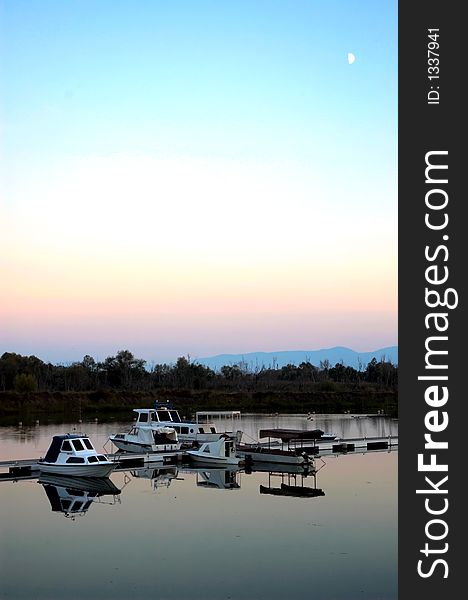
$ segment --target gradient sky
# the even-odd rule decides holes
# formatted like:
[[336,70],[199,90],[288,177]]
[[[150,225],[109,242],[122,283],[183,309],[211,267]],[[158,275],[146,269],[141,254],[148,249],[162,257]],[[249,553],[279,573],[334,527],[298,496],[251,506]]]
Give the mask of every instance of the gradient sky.
[[[75,360],[87,353],[101,359],[125,347],[147,360],[171,360],[188,353],[194,358],[220,353],[318,348],[344,344],[362,352],[397,343],[397,1],[238,0],[101,1],[0,0],[1,304],[0,350],[36,355],[53,362]],[[349,66],[346,53],[354,52],[357,61]]]

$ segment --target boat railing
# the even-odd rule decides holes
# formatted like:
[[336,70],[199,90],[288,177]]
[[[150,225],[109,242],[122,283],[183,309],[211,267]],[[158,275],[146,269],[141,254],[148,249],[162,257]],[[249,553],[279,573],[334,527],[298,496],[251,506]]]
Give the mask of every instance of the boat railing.
[[212,420],[208,417],[222,419],[220,418],[231,419],[240,419],[241,415],[241,412],[237,410],[231,410],[229,411],[197,411],[195,414],[196,419],[196,423],[205,423]]

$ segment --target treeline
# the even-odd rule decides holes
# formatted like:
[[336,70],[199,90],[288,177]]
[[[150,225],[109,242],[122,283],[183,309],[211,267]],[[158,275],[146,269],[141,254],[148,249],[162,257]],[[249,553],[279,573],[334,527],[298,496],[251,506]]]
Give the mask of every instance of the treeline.
[[244,363],[223,366],[218,372],[182,356],[173,364],[159,364],[148,366],[145,360],[136,358],[129,350],[121,350],[114,356],[110,356],[100,363],[87,354],[82,361],[64,365],[55,365],[44,362],[35,356],[27,356],[6,352],[0,357],[0,390],[26,393],[39,391],[80,392],[99,390],[109,390],[153,392],[159,390],[215,390],[232,392],[305,391],[337,391],[341,389],[364,389],[397,390],[398,368],[389,361],[373,358],[361,371],[337,362],[333,367],[328,361],[321,362],[318,367],[306,361],[297,366],[291,364],[281,367],[251,367]]

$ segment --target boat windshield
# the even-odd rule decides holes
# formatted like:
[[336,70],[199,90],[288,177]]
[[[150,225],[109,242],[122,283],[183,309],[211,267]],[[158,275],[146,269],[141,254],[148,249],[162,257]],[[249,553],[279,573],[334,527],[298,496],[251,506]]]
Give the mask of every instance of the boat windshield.
[[77,451],[81,451],[85,450],[81,439],[74,439],[73,441],[72,439],[72,444],[76,452]]
[[178,411],[174,410],[170,410],[167,412],[169,412],[171,419],[174,422],[180,422],[180,417]]
[[170,412],[172,412],[173,411],[163,410],[158,410],[157,413],[158,418],[160,422],[163,421],[170,421],[171,419]]

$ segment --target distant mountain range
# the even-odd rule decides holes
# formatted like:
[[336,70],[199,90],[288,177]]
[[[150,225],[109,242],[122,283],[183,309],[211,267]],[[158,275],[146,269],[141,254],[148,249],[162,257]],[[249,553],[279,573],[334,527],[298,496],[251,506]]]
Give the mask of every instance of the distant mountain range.
[[382,358],[394,364],[398,364],[398,346],[392,346],[368,352],[357,352],[347,347],[335,347],[327,349],[268,352],[257,352],[241,354],[224,354],[198,359],[194,361],[216,370],[225,365],[232,365],[243,363],[250,369],[276,366],[280,367],[290,364],[298,365],[303,362],[309,362],[318,367],[321,361],[328,360],[332,366],[341,362],[346,366],[350,366],[356,369],[363,368],[375,357],[379,362]]

